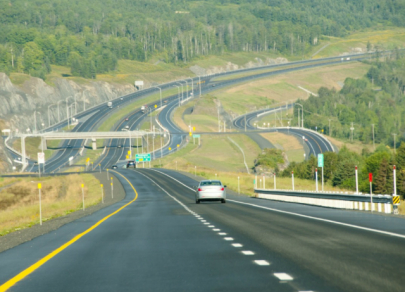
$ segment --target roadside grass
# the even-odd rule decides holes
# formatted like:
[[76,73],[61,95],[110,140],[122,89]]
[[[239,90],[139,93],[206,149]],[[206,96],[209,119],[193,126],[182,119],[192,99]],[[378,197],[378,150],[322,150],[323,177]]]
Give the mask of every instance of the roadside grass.
[[[368,144],[365,144],[360,141],[356,140],[352,142],[347,139],[339,139],[325,135],[325,136],[332,144],[340,149],[344,146],[345,146],[351,151],[355,152],[359,154],[362,154],[363,149],[368,149],[369,152],[373,152],[374,150],[372,143]],[[375,147],[377,148],[380,144],[376,144]]]
[[[201,135],[201,146],[198,146],[198,140],[197,138],[195,146],[192,141],[184,148],[178,151],[173,151],[174,153],[162,159],[161,162],[164,167],[178,160],[179,164],[190,165],[193,167],[197,166],[197,170],[201,167],[218,169],[218,171],[246,171],[246,168],[243,162],[243,156],[241,152],[226,136],[210,135],[205,135]],[[254,161],[261,150],[250,138],[244,135],[232,135],[231,137],[244,151],[249,169],[254,166]]]
[[17,183],[0,191],[0,236],[22,229],[28,228],[39,223],[39,204],[37,183],[41,181],[42,187],[41,191],[42,203],[42,216],[44,221],[63,216],[82,208],[82,197],[81,184],[84,184],[85,198],[85,206],[88,207],[100,203],[101,199],[100,190],[100,183],[95,177],[89,174],[83,174],[79,175],[71,175],[60,177],[20,178]]
[[262,133],[261,136],[269,141],[278,148],[283,150],[287,156],[289,162],[302,162],[304,159],[304,155],[305,151],[303,146],[295,136],[285,134],[281,133]]
[[266,107],[276,103],[285,102],[292,102],[299,98],[304,100],[310,95],[298,87],[298,85],[312,92],[316,93],[320,87],[333,87],[340,90],[342,84],[347,77],[356,78],[364,77],[363,76],[371,66],[357,61],[352,63],[344,63],[330,66],[307,69],[269,77],[262,78],[258,80],[248,82],[238,85],[221,89],[211,94],[220,100],[226,111],[234,115],[238,115],[258,109]]
[[368,50],[366,49],[368,41],[373,47],[378,46],[380,51],[390,49],[399,48],[405,45],[405,28],[398,28],[390,27],[388,28],[369,30],[365,30],[353,33],[343,38],[325,37],[319,46],[314,47],[310,55],[314,53],[324,45],[330,42],[330,45],[315,55],[314,58],[320,58],[339,55],[345,52],[351,53],[353,48],[362,48],[364,53]]

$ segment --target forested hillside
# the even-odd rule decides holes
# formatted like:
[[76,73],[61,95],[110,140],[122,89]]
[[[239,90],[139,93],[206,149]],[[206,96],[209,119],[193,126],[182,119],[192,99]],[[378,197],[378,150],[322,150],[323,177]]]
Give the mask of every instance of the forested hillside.
[[401,0],[214,0],[199,1],[179,0],[48,0],[25,1],[20,0],[0,0],[0,70],[8,73],[13,71],[29,73],[34,76],[45,78],[45,74],[51,70],[50,64],[70,66],[72,75],[94,78],[96,74],[116,69],[118,59],[127,59],[145,61],[155,56],[164,61],[183,64],[202,55],[219,54],[226,51],[267,51],[271,50],[288,55],[303,56],[313,46],[319,45],[323,35],[332,36],[344,36],[347,32],[380,24],[405,26],[405,1]]

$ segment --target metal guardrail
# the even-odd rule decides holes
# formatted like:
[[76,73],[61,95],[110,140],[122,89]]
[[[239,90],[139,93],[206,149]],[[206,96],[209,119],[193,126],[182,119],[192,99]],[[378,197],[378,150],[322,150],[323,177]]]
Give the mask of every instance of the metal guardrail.
[[289,202],[313,205],[335,208],[345,209],[362,210],[367,211],[371,209],[380,212],[391,213],[392,209],[392,195],[382,195],[378,194],[370,196],[370,194],[354,194],[334,192],[322,192],[302,191],[284,190],[254,189],[257,198],[269,199],[272,200]]

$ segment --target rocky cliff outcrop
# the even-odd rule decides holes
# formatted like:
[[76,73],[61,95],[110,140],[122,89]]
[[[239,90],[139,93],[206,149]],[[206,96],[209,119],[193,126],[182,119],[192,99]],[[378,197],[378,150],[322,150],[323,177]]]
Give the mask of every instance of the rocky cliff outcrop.
[[70,107],[70,111],[74,112],[75,102],[76,100],[77,112],[82,111],[84,107],[87,108],[120,96],[134,92],[135,88],[131,85],[120,85],[97,81],[82,85],[69,80],[60,78],[54,81],[55,86],[50,86],[41,79],[37,78],[31,78],[25,82],[20,86],[13,85],[8,76],[4,73],[0,73],[0,119],[5,120],[5,127],[22,132],[31,132],[35,129],[34,120],[34,111],[38,112],[36,115],[36,128],[39,130],[48,126],[56,123],[60,120],[66,119],[67,115],[66,100]]

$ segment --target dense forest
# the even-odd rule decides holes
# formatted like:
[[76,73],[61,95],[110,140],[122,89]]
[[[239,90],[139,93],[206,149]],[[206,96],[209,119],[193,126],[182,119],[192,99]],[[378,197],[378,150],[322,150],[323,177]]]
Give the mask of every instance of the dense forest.
[[373,136],[375,144],[382,143],[394,147],[394,141],[397,148],[404,139],[405,129],[405,59],[399,52],[385,62],[375,61],[364,78],[358,79],[347,78],[343,87],[339,92],[334,89],[320,88],[317,96],[310,96],[306,101],[298,101],[303,104],[305,111],[305,126],[310,128],[319,130],[334,137],[352,140],[359,140],[365,143],[373,143]]
[[404,0],[224,0],[209,0],[201,1],[179,0],[101,0],[97,1],[83,0],[37,0],[33,1],[13,0],[0,0],[0,70],[8,73],[13,71],[24,72],[43,78],[51,69],[50,64],[70,66],[72,74],[93,79],[97,74],[116,69],[118,59],[127,59],[145,61],[155,56],[164,61],[183,64],[202,55],[220,54],[226,51],[273,51],[287,55],[303,55],[313,46],[319,45],[323,36],[343,36],[350,31],[382,24],[398,26],[405,26],[405,4]]

